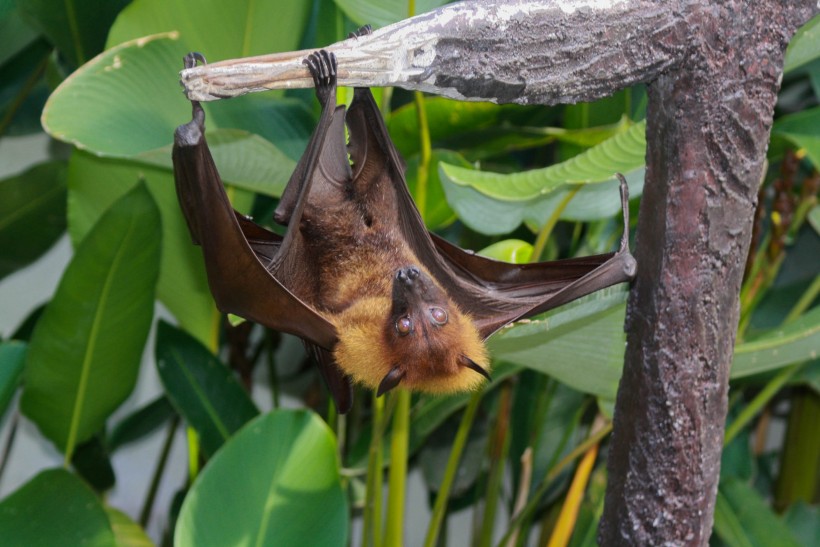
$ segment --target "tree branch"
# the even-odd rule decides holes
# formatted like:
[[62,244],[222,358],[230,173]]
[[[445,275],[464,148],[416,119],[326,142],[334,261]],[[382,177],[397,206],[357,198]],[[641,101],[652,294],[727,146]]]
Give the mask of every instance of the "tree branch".
[[[652,80],[686,55],[688,29],[680,13],[661,2],[642,0],[531,0],[515,2],[502,1],[488,2],[461,2],[376,30],[372,34],[339,42],[324,48],[335,53],[339,68],[339,86],[395,86],[434,93],[462,100],[546,104],[590,101],[637,83]],[[312,80],[302,61],[310,51],[300,51],[218,62],[181,71],[181,81],[189,99],[205,101],[272,89],[312,87]]]

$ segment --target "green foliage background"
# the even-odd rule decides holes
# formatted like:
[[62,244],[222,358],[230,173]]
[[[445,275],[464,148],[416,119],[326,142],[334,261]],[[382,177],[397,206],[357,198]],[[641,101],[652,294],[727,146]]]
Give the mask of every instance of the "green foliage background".
[[[488,546],[515,534],[519,543],[545,538],[568,525],[572,546],[593,544],[606,482],[605,450],[587,472],[576,461],[592,447],[604,446],[623,359],[625,288],[609,289],[503,331],[491,339],[495,380],[478,395],[378,399],[359,388],[352,413],[337,417],[318,376],[294,340],[246,323],[233,327],[216,310],[207,288],[200,251],[192,245],[175,199],[170,157],[173,129],[189,117],[190,108],[177,84],[183,54],[195,49],[216,60],[327,45],[367,22],[379,27],[444,3],[430,0],[409,7],[404,0],[72,1],[0,2],[0,140],[45,132],[65,144],[51,159],[0,181],[0,278],[25,275],[67,229],[75,251],[49,304],[15,318],[16,328],[0,334],[0,487],[19,423],[28,419],[63,458],[63,467],[43,470],[0,499],[0,537],[4,545],[150,545],[146,532],[157,485],[166,480],[181,485],[164,534],[152,540],[164,544],[390,545],[395,537],[426,529],[426,543],[433,546],[454,511],[473,509],[472,543]],[[820,209],[817,204],[820,156],[820,18],[815,18],[792,40],[774,126],[755,239],[741,298],[741,321],[733,367],[726,441],[712,543],[720,545],[810,545],[819,536],[818,485],[820,402],[820,266]],[[606,252],[614,248],[622,231],[615,172],[624,172],[630,183],[633,224],[643,184],[645,92],[639,86],[595,103],[547,108],[457,102],[395,90],[376,90],[391,134],[408,164],[407,179],[429,228],[464,246],[504,260],[524,262]],[[269,225],[272,210],[313,128],[318,110],[311,89],[261,94],[207,104],[209,142],[235,207]],[[106,499],[117,478],[110,458],[163,429],[167,433],[140,515],[125,515]],[[145,354],[154,355],[164,394],[123,419],[111,415],[132,394]],[[407,461],[423,474],[433,515],[418,522],[403,520],[404,467]],[[185,426],[190,470],[184,478],[164,472],[174,432]],[[562,512],[572,476],[588,481],[575,519]],[[171,323],[156,320],[157,301],[171,314]]]

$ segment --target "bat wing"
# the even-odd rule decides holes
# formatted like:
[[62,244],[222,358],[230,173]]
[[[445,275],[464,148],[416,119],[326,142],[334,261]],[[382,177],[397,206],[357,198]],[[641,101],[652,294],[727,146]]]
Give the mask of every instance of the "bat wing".
[[[462,296],[453,296],[463,310],[472,316],[481,335],[487,338],[507,323],[544,312],[601,289],[634,279],[637,263],[628,248],[628,231],[625,232],[618,252],[592,256],[528,264],[512,264],[491,259],[467,252],[437,236],[433,236],[438,253],[456,275],[458,288],[453,292]],[[472,294],[476,287],[480,290],[478,295]],[[628,217],[625,217],[625,225],[628,229]],[[624,184],[622,192],[626,191]]]
[[381,188],[370,190],[379,197],[392,192],[393,209],[386,211],[418,258],[445,288],[456,303],[473,318],[482,337],[486,338],[507,323],[543,312],[600,289],[633,279],[635,274],[635,261],[628,249],[628,207],[625,182],[621,186],[625,230],[619,251],[611,254],[523,265],[505,263],[470,253],[428,232],[408,191],[404,177],[404,163],[393,145],[371,93],[368,88],[357,88],[347,118],[351,147],[351,157],[359,171],[386,173],[381,179]]
[[[349,380],[333,360],[331,351],[337,341],[337,331],[330,321],[304,300],[314,301],[316,265],[306,258],[305,243],[300,224],[308,202],[320,208],[335,183],[350,178],[344,141],[344,108],[335,109],[335,79],[325,70],[323,79],[317,79],[317,92],[323,105],[322,115],[306,151],[290,179],[276,213],[277,221],[289,226],[284,238],[269,231],[232,209],[204,137],[204,112],[198,102],[192,102],[194,114],[191,122],[179,127],[175,134],[173,158],[177,195],[194,242],[202,246],[210,288],[220,310],[236,314],[274,329],[299,336],[316,362],[340,412],[346,413],[352,405],[352,388]],[[204,58],[192,53],[186,59],[186,67]],[[330,66],[330,59],[324,51],[325,68]]]
[[210,289],[220,310],[238,315],[271,328],[293,334],[324,348],[332,348],[337,338],[335,328],[327,319],[299,298],[280,280],[271,273],[273,262],[287,251],[288,242],[236,213],[231,206],[204,137],[204,112],[198,102],[193,102],[193,121],[179,127],[175,133],[173,161],[177,194],[193,240],[202,247]]

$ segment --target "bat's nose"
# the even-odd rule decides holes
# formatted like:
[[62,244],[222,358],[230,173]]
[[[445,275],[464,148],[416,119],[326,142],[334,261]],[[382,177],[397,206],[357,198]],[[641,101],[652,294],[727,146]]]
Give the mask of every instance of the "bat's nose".
[[412,286],[415,280],[419,277],[420,273],[419,269],[417,267],[411,266],[412,267],[402,268],[398,270],[396,276],[396,280],[408,286]]

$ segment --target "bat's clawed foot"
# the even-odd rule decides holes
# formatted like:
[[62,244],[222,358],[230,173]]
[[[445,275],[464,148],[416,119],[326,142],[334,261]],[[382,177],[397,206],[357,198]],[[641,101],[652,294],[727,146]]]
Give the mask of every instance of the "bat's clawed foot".
[[354,31],[348,34],[348,38],[357,38],[363,36],[368,35],[372,33],[372,29],[371,25],[367,24]]
[[337,61],[334,54],[325,50],[320,50],[310,54],[303,62],[308,68],[313,78],[317,96],[323,108],[328,105],[330,98],[333,94],[335,103],[335,92],[337,80]]
[[195,67],[198,61],[202,65],[208,64],[205,58],[200,52],[190,52],[184,56],[183,60],[185,69],[189,69]]

